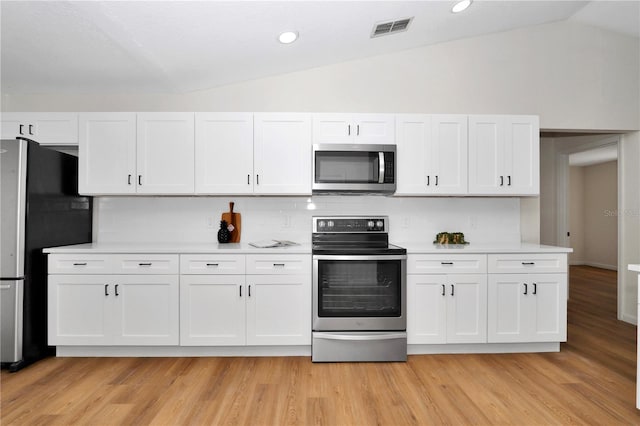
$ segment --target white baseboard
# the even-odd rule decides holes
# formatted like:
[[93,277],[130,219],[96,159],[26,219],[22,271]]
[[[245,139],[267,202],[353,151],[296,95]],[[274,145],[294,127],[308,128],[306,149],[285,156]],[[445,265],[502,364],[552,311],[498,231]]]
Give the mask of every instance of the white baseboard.
[[623,314],[621,320],[623,321],[634,325],[638,325],[638,318],[635,316],[630,315],[626,314]]

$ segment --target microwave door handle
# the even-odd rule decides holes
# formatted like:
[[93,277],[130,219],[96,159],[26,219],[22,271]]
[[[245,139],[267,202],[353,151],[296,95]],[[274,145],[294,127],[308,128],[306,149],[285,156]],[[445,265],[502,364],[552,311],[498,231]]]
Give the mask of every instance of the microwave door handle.
[[378,181],[379,185],[384,183],[385,171],[385,167],[384,152],[379,152],[379,177]]

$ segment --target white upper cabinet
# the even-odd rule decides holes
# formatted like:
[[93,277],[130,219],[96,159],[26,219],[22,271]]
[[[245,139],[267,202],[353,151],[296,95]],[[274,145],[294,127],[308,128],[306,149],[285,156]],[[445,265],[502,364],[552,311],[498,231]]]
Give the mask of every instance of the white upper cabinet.
[[396,136],[398,161],[397,186],[396,195],[425,195],[429,194],[450,195],[467,194],[467,115],[427,115],[407,114],[397,116],[396,127],[397,131]]
[[2,113],[1,118],[1,135],[2,139],[12,139],[16,137],[25,137],[36,141],[43,145],[78,145],[78,113],[52,113],[48,112],[38,113],[20,113]]
[[253,167],[253,113],[196,113],[195,118],[195,192],[199,194],[252,194],[254,178]]
[[79,115],[80,138],[79,149],[79,192],[85,194],[109,195],[141,193],[148,194],[179,194],[194,193],[194,126],[193,113],[109,113],[84,113]]
[[475,195],[539,195],[539,121],[537,116],[471,115],[469,119],[469,193]]
[[137,192],[148,194],[186,194],[194,192],[194,113],[138,113],[137,118]]
[[84,113],[79,116],[80,137],[79,142],[79,192],[83,194],[130,194],[136,192],[136,113]]
[[313,115],[313,144],[330,143],[346,143],[391,144],[395,144],[395,115],[391,114],[348,114],[318,113]]
[[311,193],[311,114],[299,113],[261,113],[254,115],[254,177],[253,185],[255,194],[293,194],[306,195]]

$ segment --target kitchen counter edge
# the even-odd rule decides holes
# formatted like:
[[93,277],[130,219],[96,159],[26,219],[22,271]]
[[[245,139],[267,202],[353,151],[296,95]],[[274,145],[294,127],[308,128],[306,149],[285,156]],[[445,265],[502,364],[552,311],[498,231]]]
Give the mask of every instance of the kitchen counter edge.
[[406,248],[408,254],[481,254],[528,253],[569,253],[573,252],[573,248],[525,243],[505,243],[493,244],[489,243],[483,244],[469,244],[465,245],[443,244],[398,243],[398,245]]
[[176,254],[311,254],[311,244],[303,244],[285,247],[263,248],[258,248],[251,246],[247,243],[207,244],[163,243],[87,243],[74,245],[47,248],[43,249],[43,253],[58,254],[88,253],[101,254],[127,253]]

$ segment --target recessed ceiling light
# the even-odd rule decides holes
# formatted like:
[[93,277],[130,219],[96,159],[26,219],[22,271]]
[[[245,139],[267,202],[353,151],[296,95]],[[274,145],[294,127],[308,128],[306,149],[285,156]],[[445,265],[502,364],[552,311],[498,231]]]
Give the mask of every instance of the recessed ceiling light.
[[295,42],[298,37],[298,33],[294,31],[288,31],[280,34],[278,38],[279,42],[285,44],[289,44]]
[[451,11],[454,13],[459,13],[465,10],[471,5],[472,1],[473,0],[463,0],[458,2],[452,7]]

